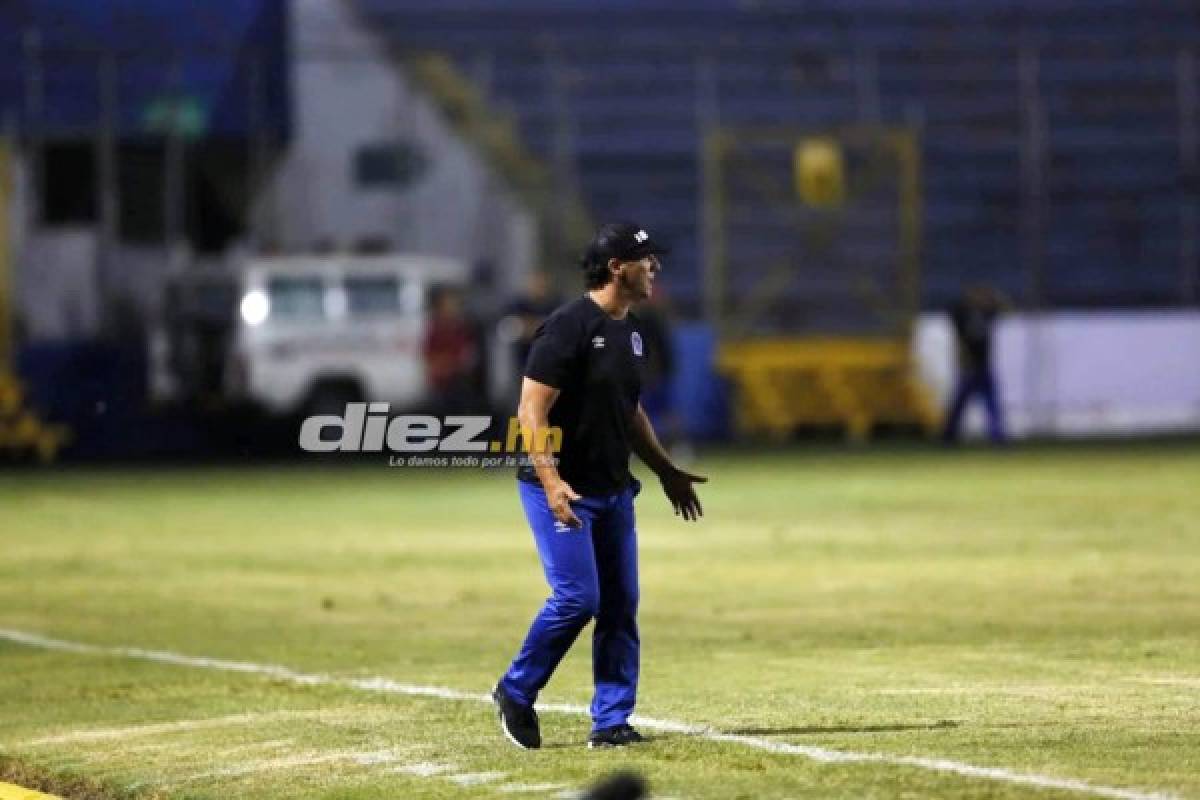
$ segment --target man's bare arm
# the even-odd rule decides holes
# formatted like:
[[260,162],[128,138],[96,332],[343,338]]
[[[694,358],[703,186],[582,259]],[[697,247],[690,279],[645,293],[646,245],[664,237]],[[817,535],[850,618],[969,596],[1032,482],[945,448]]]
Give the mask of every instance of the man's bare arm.
[[660,477],[674,468],[669,455],[659,441],[648,417],[639,402],[633,420],[633,434],[631,443],[634,451],[638,456],[656,475]]
[[547,497],[548,504],[557,520],[572,527],[581,527],[582,523],[570,508],[570,501],[582,499],[559,475],[556,464],[556,454],[545,449],[545,444],[550,441],[548,415],[550,409],[558,398],[560,390],[527,377],[523,379],[517,415],[528,456]]
[[706,477],[686,472],[675,466],[657,438],[650,420],[639,403],[632,422],[632,446],[635,453],[658,477],[676,515],[681,515],[688,520],[694,520],[703,515],[703,510],[692,484],[708,482]]

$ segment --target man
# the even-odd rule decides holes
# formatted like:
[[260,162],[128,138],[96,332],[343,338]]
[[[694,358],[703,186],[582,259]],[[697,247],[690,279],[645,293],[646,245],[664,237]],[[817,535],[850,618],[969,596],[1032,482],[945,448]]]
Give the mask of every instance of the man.
[[1004,424],[999,400],[997,384],[992,367],[992,334],[996,319],[1007,304],[998,292],[985,286],[971,286],[949,311],[957,339],[959,360],[959,375],[957,385],[948,410],[943,438],[948,444],[958,439],[961,422],[968,402],[977,395],[983,400],[988,417],[989,438],[995,444],[1002,444],[1005,439]]
[[518,369],[522,369],[526,362],[537,330],[541,322],[559,306],[560,299],[553,293],[548,274],[536,269],[528,277],[524,292],[510,303],[506,316],[514,321],[517,332],[513,344],[515,361]]
[[478,358],[478,347],[474,330],[464,312],[462,296],[456,288],[446,286],[435,293],[432,303],[432,310],[423,345],[423,351],[433,407],[441,414],[459,414],[467,412],[474,404],[472,378]]
[[650,301],[639,308],[638,321],[645,346],[646,360],[640,401],[663,443],[673,455],[678,456],[675,447],[678,443],[681,426],[676,416],[672,385],[675,375],[674,345],[668,311],[661,286]]
[[515,405],[519,398],[522,369],[527,361],[534,337],[540,325],[561,303],[561,298],[553,291],[548,274],[540,269],[529,273],[523,293],[511,299],[497,327],[497,333],[500,339],[508,343],[514,367],[511,371],[513,378],[506,387],[507,403]]
[[[529,749],[540,748],[541,738],[534,702],[579,633],[594,616],[593,665],[595,689],[589,747],[623,746],[643,739],[627,722],[635,705],[639,668],[639,639],[636,617],[639,593],[633,500],[641,488],[628,469],[631,449],[655,472],[676,514],[693,521],[703,513],[692,484],[707,479],[676,468],[660,444],[639,401],[646,347],[631,305],[650,297],[664,251],[640,226],[624,223],[601,226],[582,259],[587,293],[557,309],[537,330],[525,368],[518,414],[531,462],[518,471],[518,490],[552,593],[532,623],[521,649],[493,692],[503,732],[516,745]],[[552,426],[562,430],[561,449],[557,455],[537,451]]]

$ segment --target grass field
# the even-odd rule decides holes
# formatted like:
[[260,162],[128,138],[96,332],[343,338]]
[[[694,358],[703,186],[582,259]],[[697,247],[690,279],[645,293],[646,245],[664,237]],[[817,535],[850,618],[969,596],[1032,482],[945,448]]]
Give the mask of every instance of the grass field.
[[[542,714],[546,749],[522,753],[502,739],[483,695],[506,665],[546,591],[508,473],[391,470],[384,467],[124,470],[0,473],[0,626],[11,633],[0,641],[0,776],[88,796],[239,798],[555,797],[623,766],[644,772],[658,798],[854,797],[1089,797],[1120,787],[1141,795],[1200,797],[1200,446],[1175,445],[952,452],[824,450],[704,456],[706,519],[697,526],[676,521],[651,481],[640,502],[643,675],[639,713],[721,732],[646,727],[652,742],[624,751],[587,751],[587,718],[572,711]],[[581,706],[590,699],[590,643],[585,634],[542,699]],[[165,663],[160,655],[104,649],[126,647],[289,668],[323,681],[212,662]],[[97,650],[65,650],[15,643],[13,630],[94,646]],[[409,694],[370,677],[468,694]],[[998,771],[938,770],[946,762]],[[839,761],[828,750],[871,757]]]

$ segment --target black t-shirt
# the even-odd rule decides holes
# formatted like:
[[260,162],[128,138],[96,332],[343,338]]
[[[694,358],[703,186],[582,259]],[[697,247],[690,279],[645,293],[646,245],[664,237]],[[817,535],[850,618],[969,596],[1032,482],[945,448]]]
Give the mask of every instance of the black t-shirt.
[[952,307],[950,314],[959,344],[960,367],[966,371],[986,371],[991,369],[991,343],[992,333],[997,314],[996,310],[967,302],[959,302]]
[[[523,374],[532,379],[561,391],[549,414],[549,424],[562,429],[563,441],[558,464],[559,475],[578,493],[588,495],[613,494],[631,483],[629,464],[632,421],[639,403],[645,348],[636,318],[631,313],[621,320],[613,319],[586,295],[560,307],[538,327]],[[517,470],[519,479],[537,484],[536,472],[528,465]]]

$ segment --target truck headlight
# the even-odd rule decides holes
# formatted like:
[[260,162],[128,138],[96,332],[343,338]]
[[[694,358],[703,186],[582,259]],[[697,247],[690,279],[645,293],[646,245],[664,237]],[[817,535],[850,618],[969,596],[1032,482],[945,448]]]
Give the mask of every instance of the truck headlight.
[[247,325],[252,326],[260,325],[267,319],[269,312],[269,302],[265,291],[255,289],[248,292],[243,296],[240,305],[240,311],[242,318]]

